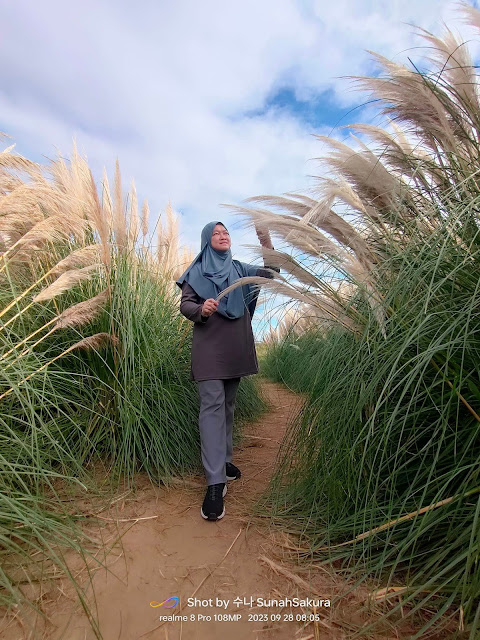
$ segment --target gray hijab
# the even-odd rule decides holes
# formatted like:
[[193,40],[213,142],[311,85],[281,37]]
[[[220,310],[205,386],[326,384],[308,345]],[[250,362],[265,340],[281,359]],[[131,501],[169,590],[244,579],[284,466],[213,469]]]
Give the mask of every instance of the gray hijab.
[[[219,293],[242,277],[256,275],[258,267],[232,259],[231,250],[216,250],[211,245],[211,239],[214,227],[218,224],[225,226],[222,222],[213,221],[207,224],[203,229],[201,235],[201,250],[183,274],[175,283],[181,288],[184,281],[188,283],[200,297],[205,299],[218,297]],[[232,291],[221,299],[216,312],[230,319],[242,317],[246,308],[256,304],[257,286],[248,284]]]

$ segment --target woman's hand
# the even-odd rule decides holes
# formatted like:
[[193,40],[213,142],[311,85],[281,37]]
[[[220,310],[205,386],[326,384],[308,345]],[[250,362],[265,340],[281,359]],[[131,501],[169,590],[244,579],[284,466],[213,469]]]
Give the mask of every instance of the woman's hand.
[[219,303],[216,299],[211,298],[206,300],[205,301],[202,306],[202,310],[201,313],[202,315],[207,317],[212,315],[217,309]]

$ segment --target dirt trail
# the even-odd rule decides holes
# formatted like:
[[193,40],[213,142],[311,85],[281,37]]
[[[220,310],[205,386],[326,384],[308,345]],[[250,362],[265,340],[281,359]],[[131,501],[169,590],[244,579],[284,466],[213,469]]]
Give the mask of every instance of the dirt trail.
[[[272,473],[276,456],[288,422],[301,406],[303,399],[282,386],[259,378],[271,408],[259,420],[247,425],[242,445],[234,449],[234,463],[243,471],[240,479],[229,483],[225,501],[226,515],[217,522],[205,521],[199,514],[205,491],[204,477],[193,476],[174,487],[152,487],[144,477],[138,480],[136,493],[116,501],[116,512],[103,512],[107,533],[110,520],[118,519],[122,527],[130,527],[106,559],[110,574],[101,568],[94,572],[93,579],[100,629],[104,640],[225,640],[283,640],[346,637],[328,630],[329,611],[322,610],[323,622],[306,626],[295,619],[295,614],[309,613],[305,608],[261,608],[242,603],[237,607],[233,602],[234,598],[247,599],[261,597],[267,599],[318,597],[273,568],[262,558],[266,557],[290,570],[295,567],[282,559],[272,534],[263,523],[248,526],[252,501],[264,490]],[[57,580],[53,588],[42,595],[42,607],[49,617],[47,622],[39,621],[35,634],[22,633],[17,618],[2,637],[18,640],[25,638],[89,640],[95,636],[68,581]],[[152,601],[162,602],[173,596],[180,598],[180,604],[172,609],[149,606]],[[158,617],[173,615],[188,616],[188,621],[168,621],[161,625]],[[206,601],[212,599],[212,605],[189,607],[186,600],[191,597]],[[215,615],[241,615],[239,620],[215,620]],[[216,598],[230,601],[225,610],[216,606]],[[327,583],[322,598],[331,598]],[[271,620],[271,614],[280,614],[280,621]],[[294,621],[284,619],[291,611],[294,615]],[[198,619],[202,615],[211,617],[211,621]],[[310,576],[302,573],[302,578],[309,583]],[[261,617],[249,620],[250,613]],[[197,618],[195,622],[189,621],[192,614]]]

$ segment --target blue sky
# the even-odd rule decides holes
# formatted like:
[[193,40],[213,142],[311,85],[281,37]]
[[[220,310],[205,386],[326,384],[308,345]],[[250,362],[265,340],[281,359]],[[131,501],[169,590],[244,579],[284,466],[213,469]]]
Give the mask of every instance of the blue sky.
[[[180,217],[181,240],[198,252],[202,227],[211,220],[221,219],[231,231],[233,256],[245,262],[258,262],[241,244],[257,244],[256,236],[220,203],[240,204],[243,199],[260,194],[313,193],[316,175],[320,175],[322,146],[312,134],[347,136],[338,126],[374,118],[374,111],[360,107],[367,98],[354,91],[344,76],[371,73],[374,68],[366,50],[376,51],[399,62],[421,59],[420,41],[407,22],[441,34],[442,20],[461,34],[467,33],[451,0],[335,0],[231,0],[184,0],[168,1],[85,0],[81,4],[47,0],[41,2],[0,0],[0,59],[3,79],[0,89],[0,130],[12,136],[17,152],[37,161],[71,153],[74,135],[81,153],[86,155],[98,182],[105,166],[110,179],[118,156],[125,187],[134,178],[140,203],[148,197],[152,215],[151,228],[169,200]],[[262,331],[256,318],[257,336]]]

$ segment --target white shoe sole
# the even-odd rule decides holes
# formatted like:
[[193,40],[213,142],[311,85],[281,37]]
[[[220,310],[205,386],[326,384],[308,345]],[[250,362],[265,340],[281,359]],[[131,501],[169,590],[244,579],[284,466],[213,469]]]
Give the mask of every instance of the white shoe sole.
[[235,480],[240,479],[241,475],[237,478],[237,476],[228,476],[228,474],[226,475],[226,479],[227,481],[231,481]]
[[[224,506],[222,513],[215,519],[218,520],[224,517],[225,513],[225,508]],[[204,515],[202,508],[201,509],[201,516],[206,520],[208,520],[208,516]]]

